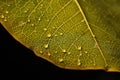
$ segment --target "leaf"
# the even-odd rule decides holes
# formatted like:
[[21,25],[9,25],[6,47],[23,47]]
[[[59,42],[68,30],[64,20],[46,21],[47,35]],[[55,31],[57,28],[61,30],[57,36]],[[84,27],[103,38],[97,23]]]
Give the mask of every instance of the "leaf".
[[45,59],[57,66],[62,68],[71,69],[83,70],[90,69],[94,70],[98,69],[102,69],[108,71],[113,71],[120,72],[120,1],[118,0],[99,0],[101,1],[93,0],[1,0],[0,3],[0,22],[5,28],[15,39],[28,48],[32,50],[33,50],[36,55]]

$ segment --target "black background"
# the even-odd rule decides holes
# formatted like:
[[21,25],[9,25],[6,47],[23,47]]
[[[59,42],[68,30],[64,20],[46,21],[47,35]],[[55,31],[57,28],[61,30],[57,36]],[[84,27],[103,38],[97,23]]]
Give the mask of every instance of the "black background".
[[[120,80],[120,73],[114,72],[106,72],[102,70],[82,70],[84,71],[78,70],[79,71],[75,70],[71,70],[63,69],[59,68],[47,61],[41,58],[36,56],[32,51],[28,49],[18,42],[5,30],[1,24],[0,25],[0,51],[1,55],[3,59],[2,58],[3,63],[6,63],[2,66],[5,66],[4,73],[5,71],[9,73],[10,72],[39,72],[40,77],[44,77],[44,78],[44,80],[45,80],[45,78],[50,78],[50,80],[54,80],[52,79],[59,80]],[[3,62],[5,61],[7,60],[7,62]],[[3,53],[4,56],[2,56]],[[45,77],[43,76],[47,76]],[[5,65],[6,64],[8,65]]]

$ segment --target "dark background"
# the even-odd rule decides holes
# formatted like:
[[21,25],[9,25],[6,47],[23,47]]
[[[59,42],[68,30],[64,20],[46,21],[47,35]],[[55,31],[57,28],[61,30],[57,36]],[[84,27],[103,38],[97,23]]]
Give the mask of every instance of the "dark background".
[[[63,69],[59,68],[47,61],[41,58],[36,56],[32,51],[28,49],[18,42],[5,30],[1,24],[0,25],[0,52],[2,59],[3,57],[2,62],[4,63],[3,67],[5,68],[4,71],[5,72],[9,73],[14,72],[18,73],[21,72],[30,72],[34,73],[35,72],[40,72],[38,73],[42,79],[43,76],[45,80],[45,78],[52,80],[54,79],[55,80],[120,80],[120,73],[114,72],[106,72],[102,70],[82,70],[84,71],[78,70],[79,71],[75,70],[71,70]],[[5,61],[7,60],[7,62],[3,62]],[[5,56],[2,56],[3,55]],[[45,76],[47,77],[44,77]]]

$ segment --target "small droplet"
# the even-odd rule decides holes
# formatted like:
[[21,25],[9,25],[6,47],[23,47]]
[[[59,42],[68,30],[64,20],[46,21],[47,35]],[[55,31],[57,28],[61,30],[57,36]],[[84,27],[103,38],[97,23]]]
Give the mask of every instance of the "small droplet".
[[4,13],[8,14],[10,12],[7,11]]
[[64,49],[61,51],[64,53],[66,53],[66,50]]
[[29,11],[25,10],[24,13],[27,13]]
[[31,24],[31,26],[35,26],[35,24]]
[[6,5],[9,7],[10,5],[11,4]]
[[71,53],[72,52],[68,52],[69,56]]
[[6,17],[3,15],[1,15],[2,20],[4,18]]
[[6,22],[7,20],[5,17],[4,21]]
[[81,52],[80,55],[81,56],[82,56]]
[[55,34],[55,38],[56,37],[59,35]]
[[63,62],[63,59],[61,58],[60,57],[59,62]]
[[58,51],[55,51],[55,53],[58,53]]
[[60,33],[61,37],[63,34],[64,33]]
[[80,21],[82,22],[86,21],[84,20],[84,19]]
[[80,66],[81,64],[80,59],[78,59],[78,61],[77,65]]
[[43,5],[44,4],[39,5],[42,7]]
[[48,54],[46,55],[50,56],[52,55],[48,52]]
[[80,51],[82,48],[80,45],[77,49]]
[[83,51],[87,54],[89,52],[85,51]]
[[38,21],[42,20],[40,19],[42,18],[38,18]]
[[49,22],[49,19],[47,19],[47,22]]
[[41,55],[43,52],[44,51],[40,51]]
[[30,23],[31,21],[32,20],[28,19],[27,22]]
[[95,38],[96,37],[93,33],[93,37]]
[[46,36],[49,38],[52,36],[50,33]]
[[42,29],[45,31],[47,31],[47,28]]
[[45,48],[47,49],[49,46],[48,44],[45,44],[44,47]]

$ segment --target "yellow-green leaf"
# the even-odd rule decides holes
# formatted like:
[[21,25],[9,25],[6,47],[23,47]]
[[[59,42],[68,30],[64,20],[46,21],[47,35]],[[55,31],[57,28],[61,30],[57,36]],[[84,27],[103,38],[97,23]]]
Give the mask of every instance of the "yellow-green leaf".
[[60,68],[75,69],[79,70],[94,69],[102,69],[108,71],[116,71],[120,72],[120,1],[118,0],[64,0],[0,0],[0,22],[11,35],[22,44],[28,48],[29,48],[34,51],[36,55],[45,59],[57,66],[62,67]]

